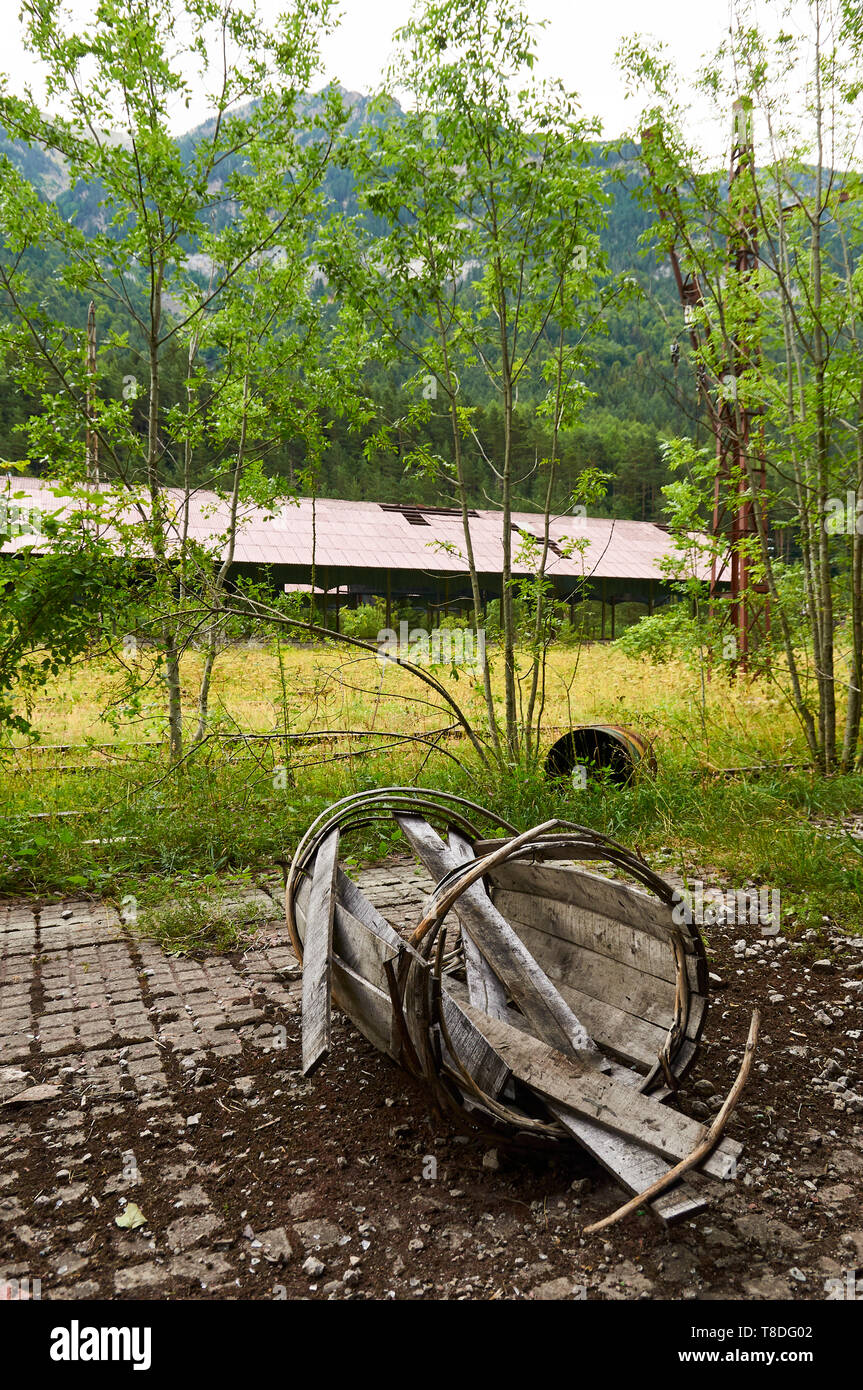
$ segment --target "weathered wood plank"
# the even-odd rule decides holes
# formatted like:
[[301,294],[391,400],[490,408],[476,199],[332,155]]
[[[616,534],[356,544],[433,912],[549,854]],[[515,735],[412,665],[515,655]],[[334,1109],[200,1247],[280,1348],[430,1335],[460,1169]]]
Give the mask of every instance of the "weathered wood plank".
[[[467,1016],[448,990],[448,982],[444,981],[441,999],[441,1005],[445,1024],[458,1060],[485,1093],[494,1098],[498,1097],[511,1079],[511,1071],[475,1025]],[[450,1054],[443,1045],[444,1062],[448,1060]],[[454,1077],[458,1082],[458,1069]]]
[[[548,1107],[573,1136],[625,1189],[633,1194],[644,1190],[668,1171],[670,1166],[663,1158],[625,1137],[611,1132],[577,1114],[560,1102],[547,1100]],[[669,1226],[699,1214],[708,1206],[706,1200],[688,1184],[681,1182],[650,1204],[651,1209],[663,1224]]]
[[302,1005],[302,1071],[309,1076],[329,1053],[331,1039],[331,963],[336,874],[340,831],[336,828],[325,837],[317,851],[312,872],[303,946]]
[[658,979],[673,984],[676,978],[676,965],[670,943],[661,941],[638,928],[575,904],[556,900],[533,893],[493,888],[492,899],[507,920],[517,921],[577,946],[592,950],[609,958],[633,966]]
[[374,932],[381,940],[390,943],[396,950],[407,944],[399,934],[386,920],[359,887],[343,870],[338,868],[336,882],[338,899],[345,908]]
[[[392,958],[396,953],[392,942],[377,939],[374,933],[337,902],[333,922],[333,947],[331,955],[331,993],[333,1001],[374,1045],[398,1060],[398,1049],[393,1047],[392,1007],[382,966],[383,960]],[[298,922],[304,937],[311,886],[306,878],[297,892],[295,906]],[[339,946],[347,951],[348,960],[341,959],[336,950],[337,937]],[[351,967],[351,960],[356,964],[361,964],[365,973],[359,973]],[[350,938],[365,935],[369,940],[355,943]],[[374,979],[367,978],[370,962]]]
[[351,1020],[361,1033],[379,1049],[397,1060],[399,1051],[393,1023],[392,1005],[389,993],[380,990],[334,955],[332,959],[332,989],[333,1001]]
[[626,1013],[609,1004],[600,1002],[567,984],[559,983],[557,987],[567,1002],[585,1021],[585,1025],[600,1046],[610,1051],[623,1062],[646,1073],[654,1066],[667,1036],[667,1031]]
[[[669,1165],[665,1160],[625,1136],[613,1133],[575,1113],[559,1102],[545,1098],[551,1112],[584,1150],[592,1155],[628,1192],[635,1193],[641,1191],[668,1171]],[[505,1020],[514,1016],[508,1008],[505,991],[468,935],[463,933],[470,1001],[493,1017]],[[705,1199],[684,1182],[658,1198],[651,1208],[662,1224],[670,1226],[700,1213],[707,1205]],[[472,846],[460,835],[452,831],[448,838],[453,852],[463,859],[473,857]],[[615,1066],[611,1074],[636,1087],[641,1077],[623,1067]],[[470,990],[471,976],[468,947],[478,963],[475,967],[477,978],[474,990]]]
[[[466,1003],[464,1010],[519,1079],[550,1099],[561,1102],[578,1115],[616,1133],[622,1134],[668,1159],[676,1161],[687,1156],[704,1136],[704,1127],[678,1112],[665,1108],[652,1099],[606,1075],[602,1075],[580,1058],[567,1056],[498,1019],[494,1019]],[[719,1178],[733,1176],[732,1160],[741,1149],[724,1141],[704,1163],[704,1170]]]
[[495,1012],[495,1006],[505,1007],[507,999],[506,990],[480,951],[470,934],[465,931],[463,935],[463,942],[467,983],[470,1001],[486,1012]]
[[[482,1052],[481,1044],[488,1048],[488,1042],[469,1020],[451,997],[447,996],[444,1001],[446,1024],[460,1059],[486,1094],[497,1098],[511,1082],[511,1072],[492,1049],[490,1058]],[[468,999],[486,1012],[493,1013],[506,1008],[507,998],[506,990],[462,923],[462,940],[464,952]],[[465,863],[475,858],[471,844],[459,831],[451,830],[448,836],[449,848],[455,859]],[[478,893],[487,896],[481,880],[475,886]],[[458,1032],[453,1034],[453,1022]]]
[[[537,964],[521,940],[493,905],[482,888],[475,884],[460,895],[455,909],[463,926],[472,937],[493,969],[541,1036],[566,1052],[598,1054],[598,1050],[583,1025]],[[420,817],[396,816],[400,827],[420,860],[439,881],[458,861],[433,829]]]
[[[672,922],[670,908],[641,890],[573,867],[516,861],[507,861],[494,869],[489,876],[493,887],[545,897],[560,902],[570,903],[613,920],[626,922],[665,943],[670,943]],[[694,942],[684,932],[684,947],[689,952],[695,952]]]
[[[340,868],[336,878],[336,899],[332,932],[332,953],[361,977],[366,979],[378,990],[388,995],[388,987],[383,967],[385,962],[393,960],[407,945],[381,917],[379,927],[375,917],[375,910],[361,892],[355,896],[345,893],[343,885],[351,882]],[[297,892],[295,904],[298,920],[304,925],[308,916],[310,888],[307,878]],[[366,912],[373,925],[369,925],[343,905],[344,896],[350,897],[353,905]]]
[[[558,987],[562,995],[585,1022],[597,1042],[628,1063],[646,1072],[653,1068],[667,1038],[667,1031],[594,998],[570,986],[559,982]],[[696,1043],[685,1035],[674,1058],[674,1070],[679,1076],[695,1055]],[[688,1028],[693,1028],[703,1006],[703,1001],[694,1001]]]
[[[383,1051],[398,1059],[399,1042],[392,1014],[392,1003],[383,965],[402,951],[414,954],[413,950],[385,920],[343,870],[339,869],[336,878],[337,903],[334,916],[333,999],[365,1036]],[[487,1094],[496,1098],[511,1079],[510,1070],[454,1000],[444,993],[442,1000],[445,1023],[459,1061]],[[297,915],[304,923],[309,891],[306,881],[297,894]]]
[[[651,1069],[664,1042],[664,1032],[631,1024],[626,1017],[611,1009],[603,1009],[585,996],[573,993],[570,1002],[575,1014],[583,1014],[590,1032],[602,1046],[610,1048],[626,1065],[635,1066],[644,1074]],[[341,900],[353,904],[358,918],[362,912],[367,925],[394,948],[406,944],[344,872],[340,869],[337,879],[337,891]],[[308,895],[308,880],[304,880],[297,896],[297,911],[302,914]],[[699,1023],[703,1004],[693,1000],[694,1015]],[[381,974],[376,980],[379,987],[385,987],[385,980]],[[570,985],[559,986],[561,992],[569,990]],[[682,1050],[678,1061],[684,1060]]]
[[643,974],[637,969],[542,932],[506,914],[507,918],[516,929],[528,948],[553,982],[569,984],[602,1003],[606,1003],[666,1031],[670,1028],[674,1016],[675,986],[667,981]]
[[[472,938],[468,930],[463,927],[462,934],[469,1001],[493,1016],[503,1017],[507,1004],[507,994],[505,988]],[[463,863],[475,858],[471,844],[463,835],[453,829],[448,836],[449,846],[455,858]],[[480,881],[474,887],[485,895],[485,887]]]
[[333,952],[359,976],[367,980],[377,989],[389,995],[384,964],[397,958],[403,948],[381,938],[339,903],[335,909],[333,932]]

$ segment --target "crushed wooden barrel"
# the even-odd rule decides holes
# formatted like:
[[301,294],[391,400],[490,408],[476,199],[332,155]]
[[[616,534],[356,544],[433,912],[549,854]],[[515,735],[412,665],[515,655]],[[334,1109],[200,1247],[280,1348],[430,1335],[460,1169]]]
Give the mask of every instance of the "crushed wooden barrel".
[[[740,1076],[719,1119],[709,1129],[667,1104],[696,1059],[708,1004],[708,969],[698,927],[680,918],[675,891],[631,850],[589,829],[556,819],[522,833],[491,812],[446,792],[393,786],[347,797],[319,816],[301,840],[287,876],[287,924],[302,966],[303,1071],[309,1075],[329,1053],[333,1001],[371,1042],[428,1085],[439,1107],[513,1142],[575,1143],[595,1158],[631,1193],[650,1195],[650,1209],[666,1224],[694,1215],[705,1207],[703,1192],[682,1179],[692,1166],[720,1181],[734,1177],[741,1146],[721,1132],[748,1073],[758,1025],[755,1021]],[[435,886],[420,907],[414,891],[378,907],[338,862],[347,835],[383,821],[396,825]],[[593,871],[603,863],[616,877]]]

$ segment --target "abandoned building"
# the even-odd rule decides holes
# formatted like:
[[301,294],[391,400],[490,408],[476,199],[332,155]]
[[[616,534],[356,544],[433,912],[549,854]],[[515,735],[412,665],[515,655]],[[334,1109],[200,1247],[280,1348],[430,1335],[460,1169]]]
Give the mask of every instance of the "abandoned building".
[[[311,591],[336,625],[339,609],[378,599],[386,606],[387,622],[400,605],[410,604],[436,617],[466,609],[471,601],[462,516],[457,508],[322,498],[284,500],[270,510],[241,504],[231,574],[265,582],[276,591]],[[599,636],[614,637],[618,607],[635,604],[639,617],[668,600],[672,586],[662,563],[675,556],[674,540],[662,526],[648,522],[563,514],[552,517],[546,572],[558,598],[575,611],[577,605],[589,600],[600,604]],[[8,475],[0,486],[2,550],[8,552],[34,541],[46,516],[86,508],[86,498],[65,499],[57,485],[43,479]],[[500,512],[490,509],[469,510],[470,533],[483,604],[500,596],[503,555]],[[229,501],[215,493],[199,490],[190,496],[188,538],[223,553],[229,517]],[[542,549],[543,517],[536,513],[512,514],[513,573],[526,575],[535,570]],[[181,490],[165,489],[178,542],[182,532],[184,508]],[[134,506],[124,508],[125,520],[133,520]]]

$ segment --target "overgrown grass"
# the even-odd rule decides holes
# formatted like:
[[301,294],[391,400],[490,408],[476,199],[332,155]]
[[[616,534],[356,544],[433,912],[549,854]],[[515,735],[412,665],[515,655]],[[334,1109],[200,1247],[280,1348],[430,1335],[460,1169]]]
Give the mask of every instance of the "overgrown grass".
[[173,896],[165,901],[162,892],[154,892],[152,883],[144,887],[143,899],[135,903],[135,925],[157,940],[169,954],[224,953],[252,940],[255,930],[273,917],[273,910],[256,903],[245,905],[238,899],[247,885],[243,876],[218,877],[213,875],[206,879],[197,878],[173,884]]
[[[460,762],[413,745],[321,764],[320,758],[342,749],[262,745],[252,759],[233,745],[208,745],[175,772],[168,772],[162,750],[150,747],[123,751],[131,760],[96,766],[96,755],[75,752],[16,754],[0,772],[5,809],[0,857],[0,893],[39,895],[80,893],[137,899],[144,923],[173,948],[226,949],[241,930],[223,901],[289,855],[309,822],[332,801],[359,790],[401,782],[445,788],[486,805],[521,828],[557,816],[596,828],[639,850],[660,870],[674,866],[693,879],[704,876],[733,889],[750,883],[781,888],[784,923],[820,927],[824,916],[848,930],[863,931],[863,855],[859,844],[841,831],[840,819],[863,811],[863,779],[859,776],[820,778],[808,772],[771,771],[727,778],[705,775],[704,768],[805,759],[790,716],[758,687],[730,691],[711,681],[706,710],[693,674],[672,666],[651,668],[597,646],[583,653],[568,697],[563,684],[572,674],[573,654],[555,653],[551,666],[549,729],[598,720],[631,724],[654,737],[659,772],[622,789],[593,784],[581,791],[534,774],[495,775],[479,766],[464,740],[445,744]],[[346,674],[338,652],[298,650],[287,657],[294,685],[290,727],[410,729],[426,717],[407,701],[344,689]],[[273,653],[257,650],[222,660],[217,707],[225,723],[248,730],[282,728]],[[98,717],[108,675],[102,670],[84,670],[46,694],[41,724],[48,742],[73,742],[108,733]],[[379,858],[401,843],[397,833],[370,829],[348,849],[358,860]],[[404,698],[416,685],[387,671],[383,680]],[[463,677],[452,688],[478,712],[478,697]],[[41,760],[82,771],[38,772]],[[273,774],[293,760],[293,781]],[[76,701],[65,721],[59,697]],[[430,711],[426,728],[446,722]]]

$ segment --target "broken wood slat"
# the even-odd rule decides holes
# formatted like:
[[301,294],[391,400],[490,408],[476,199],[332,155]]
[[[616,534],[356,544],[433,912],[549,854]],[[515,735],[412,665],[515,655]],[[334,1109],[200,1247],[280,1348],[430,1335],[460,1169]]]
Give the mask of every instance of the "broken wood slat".
[[[393,1046],[392,1007],[382,963],[395,954],[389,943],[377,940],[337,901],[333,918],[331,961],[331,996],[334,1003],[351,1018],[362,1033],[378,1048],[398,1060],[398,1048]],[[295,906],[298,920],[305,936],[310,894],[309,880],[305,880],[297,891]],[[345,950],[345,959],[338,953]]]
[[[344,906],[337,896],[333,918],[332,937],[332,955],[359,975],[364,977],[378,990],[388,994],[386,978],[383,967],[386,962],[393,959],[405,945],[394,931],[384,923],[391,936],[384,936],[375,929],[370,928]],[[295,909],[304,929],[308,917],[310,890],[309,881],[305,880],[296,894]],[[341,891],[337,876],[336,895]]]
[[[389,997],[388,986],[384,966],[408,948],[406,943],[382,917],[340,867],[336,877],[336,903],[333,922],[332,945],[333,954],[356,974]],[[310,890],[306,881],[297,892],[296,905],[305,918]]]
[[[610,862],[608,849],[604,845],[585,840],[576,833],[559,832],[544,836],[541,851],[532,849],[530,853],[512,861],[525,864],[561,862],[567,864],[589,862]],[[478,838],[473,844],[477,857],[485,856],[508,842],[507,837]]]
[[[496,867],[490,876],[494,887],[553,899],[581,907],[609,918],[626,922],[670,946],[673,926],[672,908],[632,886],[607,879],[581,869],[517,861],[507,861]],[[697,949],[688,932],[682,931],[684,948],[691,953]]]
[[393,1010],[390,995],[377,987],[334,955],[332,961],[332,986],[333,1000],[372,1044],[395,1060],[399,1061],[399,1047],[393,1023]]
[[[455,1049],[456,1057],[450,1059],[453,1063],[457,1060],[487,1094],[496,1099],[510,1080],[510,1071],[481,1033],[465,1015],[456,1002],[443,992],[441,1002],[446,1028]],[[354,932],[360,927],[377,939],[383,949],[392,948],[391,960],[398,950],[414,955],[415,951],[386,921],[353,881],[339,868],[337,879],[337,891],[341,900],[337,914],[338,922],[342,902],[354,912],[353,924]],[[444,1059],[449,1055],[444,1047]]]
[[671,1064],[673,1073],[679,1083],[683,1079],[696,1056],[698,1051],[698,1043],[689,1038],[684,1038],[679,1047],[674,1054]]
[[[533,938],[530,932],[543,932],[596,953],[630,965],[644,973],[645,985],[662,972],[668,980],[676,980],[676,965],[671,947],[624,923],[615,922],[575,904],[506,889],[495,889],[494,901],[525,939],[552,978],[556,976],[548,961],[539,936]],[[692,952],[693,941],[685,930],[680,934],[685,948],[684,958],[689,994],[684,1035],[693,1045],[684,1041],[675,1053],[674,1070],[681,1077],[696,1053],[708,1006],[706,963],[700,952]],[[643,1049],[651,1050],[652,1045],[644,1031],[636,1026],[628,1036],[625,1032],[619,1035],[625,1045],[620,1054],[649,1067],[653,1064]],[[574,971],[566,976],[586,992],[604,997],[615,1007],[621,1004],[625,992],[609,982],[607,990],[592,988]],[[613,1046],[613,1040],[596,1032],[592,1018],[583,1013],[581,998],[562,993],[602,1045]],[[651,1020],[652,1009],[639,1010],[646,1019]],[[590,967],[593,957],[586,957],[585,964]],[[660,1023],[660,1019],[653,1013],[652,1021]],[[664,987],[657,985],[657,997]]]
[[[459,1062],[472,1077],[481,1090],[496,1100],[512,1078],[510,1069],[449,993],[446,980],[441,995],[441,1006],[445,1025]],[[450,1057],[446,1047],[442,1044],[444,1062]],[[454,1068],[455,1079],[458,1080],[458,1068]]]
[[[334,918],[333,940],[338,953],[333,960],[333,996],[337,1004],[375,1045],[398,1060],[399,1050],[397,1034],[392,1024],[392,1002],[382,964],[402,952],[417,954],[386,921],[357,885],[339,867],[336,878],[337,903]],[[485,1093],[496,1099],[511,1078],[510,1070],[454,1000],[443,994],[444,1020],[459,1061]],[[297,895],[297,908],[303,914],[308,896],[308,886],[304,883]],[[372,969],[375,973],[373,981],[368,979]]]
[[[610,1131],[576,1113],[566,1105],[546,1097],[545,1105],[576,1141],[628,1191],[633,1193],[641,1191],[667,1172],[670,1164],[632,1139]],[[706,1205],[705,1200],[689,1186],[682,1184],[661,1196],[651,1208],[662,1223],[669,1226],[681,1220],[697,1215]],[[495,1005],[495,1012],[485,1010],[493,1017],[501,1018],[522,1032],[526,1024],[511,1010]],[[611,1074],[625,1084],[637,1087],[643,1078],[624,1067],[615,1066]],[[446,985],[462,998],[465,992],[459,981],[449,981]]]
[[600,1221],[593,1223],[584,1230],[585,1236],[592,1235],[618,1221],[635,1210],[641,1203],[655,1198],[668,1189],[687,1172],[696,1168],[705,1162],[706,1157],[714,1148],[723,1134],[729,1117],[736,1105],[749,1077],[760,1027],[760,1011],[756,1009],[753,1013],[742,1062],[738,1074],[732,1087],[699,1144],[688,1156],[648,1188],[634,1195],[630,1201]]
[[[493,1016],[503,1017],[507,1004],[507,994],[503,985],[466,929],[462,933],[469,1001]],[[462,863],[475,859],[471,843],[458,832],[453,830],[448,835],[449,846],[454,856]],[[474,887],[484,893],[484,887],[480,881]]]
[[[502,1016],[506,1009],[508,996],[505,988],[466,929],[462,928],[461,936],[462,940],[469,1002],[495,1016]],[[449,847],[455,858],[461,862],[468,862],[476,859],[472,847],[466,837],[452,828],[448,835]],[[505,1076],[496,1073],[492,1079],[497,1087],[493,1092],[487,1086],[482,1087],[495,1098],[507,1088],[507,1093],[512,1099],[511,1073],[507,1067]],[[479,893],[486,894],[481,880],[475,886]],[[505,1066],[494,1053],[500,1066]],[[465,1024],[469,1021],[461,1014]]]
[[[590,1153],[628,1192],[641,1192],[668,1172],[670,1166],[664,1159],[630,1139],[611,1132],[575,1113],[562,1103],[547,1099],[548,1108],[586,1151]],[[681,1182],[650,1204],[650,1208],[664,1225],[669,1226],[699,1214],[707,1205],[705,1198],[685,1182]]]
[[[468,934],[463,932],[469,1001],[492,1016],[513,1022],[519,1026],[513,1011],[508,1009],[506,992],[497,977]],[[585,1144],[597,1158],[600,1148],[605,1156],[605,1166],[626,1185],[626,1157],[627,1141],[618,1136],[613,1137],[564,1111],[558,1118],[573,1132],[573,1119],[577,1127],[585,1126],[585,1139],[590,1139],[589,1129],[593,1129],[593,1146]],[[466,861],[475,857],[471,843],[457,831],[450,831],[448,838],[453,853],[461,860]],[[607,1060],[607,1073],[638,1087],[642,1077],[624,1066]],[[635,1184],[643,1173],[641,1167],[634,1165],[638,1176],[634,1180]],[[630,1190],[640,1190],[636,1185]]]
[[[561,1102],[577,1114],[625,1136],[669,1159],[678,1160],[687,1156],[703,1137],[704,1127],[678,1112],[663,1107],[653,1099],[597,1071],[579,1058],[569,1057],[502,1021],[483,1014],[472,1005],[464,1004],[464,1011],[486,1037],[517,1078],[549,1098]],[[734,1161],[741,1147],[724,1141],[705,1163],[705,1170],[722,1179],[733,1176]]]
[[[551,979],[561,997],[596,1042],[609,1049],[624,1062],[636,1066],[644,1073],[652,1071],[664,1046],[673,1018],[674,990],[670,982],[656,981],[656,990],[665,994],[667,1010],[658,1013],[651,992],[653,977],[642,977],[630,967],[624,982],[635,992],[642,1013],[649,1015],[646,1020],[627,1010],[623,981],[612,982],[602,991],[582,983],[570,960],[569,967],[552,968],[547,952],[561,954],[565,948],[556,945],[553,937],[535,935],[529,938],[516,929],[516,939],[521,939],[544,974]],[[686,1034],[697,1039],[703,1020],[706,1005],[702,998],[692,999]],[[676,973],[670,942],[660,942],[638,932],[646,944],[666,958],[669,971]],[[443,873],[450,866],[440,853],[444,848],[434,832],[430,831],[439,848],[437,858],[433,860],[428,849],[425,862],[432,872]],[[484,981],[475,979],[473,1002],[481,1006]],[[593,974],[604,969],[604,958],[593,956]],[[457,858],[462,860],[471,847],[463,838]],[[487,903],[487,893],[476,883],[469,892],[479,889]],[[542,1033],[545,1040],[558,1045],[552,1036]],[[693,957],[690,974],[695,973],[697,962]],[[678,1055],[682,1067],[686,1059],[681,1051]],[[467,928],[465,935],[470,935],[470,923],[463,921]],[[641,903],[651,901],[640,894]]]
[[[472,937],[497,975],[542,1036],[567,1052],[588,1053],[598,1058],[598,1050],[585,1028],[538,965],[517,935],[493,905],[482,887],[475,883],[461,893],[455,907],[461,923]],[[438,881],[459,862],[427,822],[420,817],[397,815],[396,820],[417,855]]]
[[[615,1074],[614,1066],[619,1064],[624,1071],[635,1069],[642,1074],[638,1077],[640,1084],[654,1069],[667,1038],[667,1031],[585,994],[569,985],[559,982],[558,988],[565,999],[589,1029],[592,1036],[603,1050],[618,1059],[618,1064],[612,1063],[609,1074]],[[697,1040],[708,1001],[699,996],[690,1000],[690,1012],[686,1032],[672,1056],[672,1069],[678,1081],[683,1077],[697,1053]],[[668,1087],[653,1087],[650,1094],[661,1099],[670,1093]]]
[[333,935],[333,949],[340,959],[360,976],[368,980],[378,989],[387,994],[388,989],[385,965],[399,957],[405,949],[405,944],[398,939],[394,942],[372,930],[338,901],[335,912]]
[[331,965],[333,922],[336,901],[334,892],[339,842],[339,832],[337,827],[325,837],[318,849],[313,866],[305,925],[302,985],[302,1072],[309,1076],[329,1053],[331,1040]]
[[[676,984],[677,966],[671,944],[661,942],[642,931],[578,906],[531,894],[494,889],[493,900],[508,920],[570,943],[576,949],[584,949],[639,971],[648,980],[655,978],[662,982]],[[691,996],[707,996],[706,968],[702,956],[687,950],[684,955],[688,985]],[[684,945],[691,940],[684,931],[682,938]]]
[[402,949],[407,944],[399,934],[386,920],[358,886],[343,870],[339,867],[336,882],[338,899],[353,916],[362,922],[382,940],[389,943],[397,950]]
[[470,1002],[487,1012],[494,1013],[497,1007],[505,1008],[507,1000],[506,990],[482,954],[471,936],[465,931],[463,938],[466,974]]

